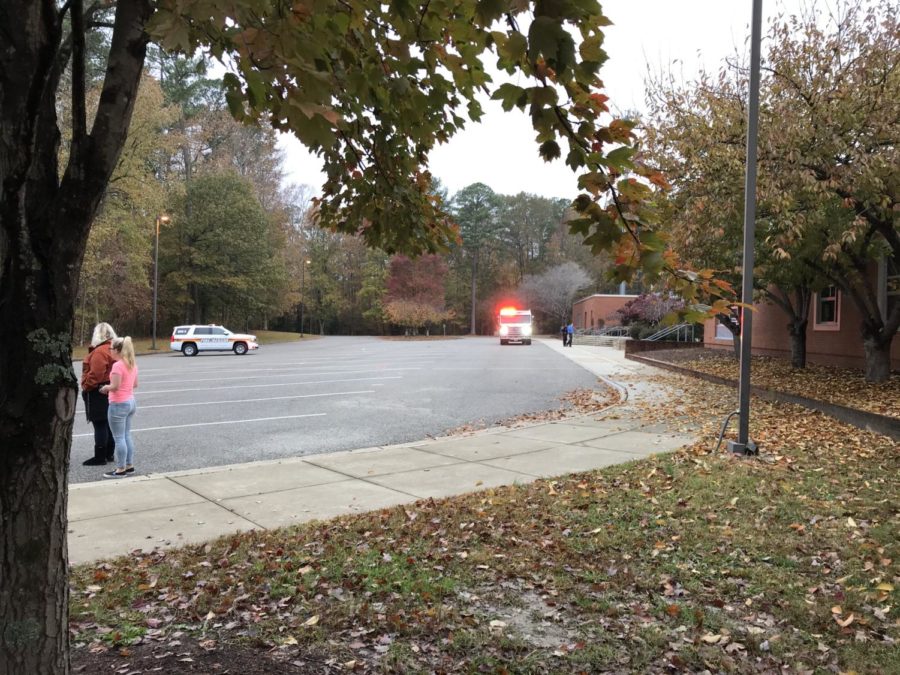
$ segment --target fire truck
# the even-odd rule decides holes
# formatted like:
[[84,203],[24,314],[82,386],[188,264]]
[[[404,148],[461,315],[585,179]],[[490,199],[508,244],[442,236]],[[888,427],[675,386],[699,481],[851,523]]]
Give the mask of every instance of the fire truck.
[[514,307],[505,307],[500,310],[498,318],[498,330],[501,345],[507,345],[513,342],[517,342],[527,345],[531,345],[532,327],[532,314],[530,310],[520,310]]

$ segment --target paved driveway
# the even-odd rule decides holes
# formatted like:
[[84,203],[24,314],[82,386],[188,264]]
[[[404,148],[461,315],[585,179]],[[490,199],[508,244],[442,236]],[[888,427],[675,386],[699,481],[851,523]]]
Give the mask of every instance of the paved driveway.
[[[594,387],[596,377],[544,344],[501,347],[495,338],[403,342],[369,337],[327,337],[303,342],[265,346],[257,352],[239,358],[230,353],[211,353],[189,358],[174,353],[139,358],[138,411],[133,425],[138,472],[161,472],[309,455],[421,440],[472,422],[491,423],[520,414],[558,407],[560,395],[580,387]],[[99,480],[103,467],[84,467],[80,463],[92,454],[92,430],[79,407],[75,422],[70,480],[76,482]]]

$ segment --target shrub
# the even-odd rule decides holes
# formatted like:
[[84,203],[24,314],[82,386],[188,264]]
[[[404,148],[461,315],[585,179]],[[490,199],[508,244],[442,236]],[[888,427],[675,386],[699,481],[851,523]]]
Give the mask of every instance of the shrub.
[[684,307],[684,301],[680,298],[654,293],[645,293],[629,301],[612,316],[619,319],[622,325],[628,326],[637,323],[653,326],[658,325],[662,318],[668,314]]

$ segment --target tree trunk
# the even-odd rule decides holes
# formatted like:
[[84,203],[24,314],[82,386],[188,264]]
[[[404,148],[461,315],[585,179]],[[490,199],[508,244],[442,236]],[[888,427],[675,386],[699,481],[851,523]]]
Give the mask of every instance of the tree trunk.
[[476,335],[476,299],[477,277],[478,253],[476,249],[473,255],[471,283],[471,302],[470,325],[470,335]]
[[881,340],[873,336],[864,336],[863,343],[866,358],[865,369],[865,373],[866,381],[872,383],[884,382],[889,380],[891,372],[891,337]]
[[789,324],[789,329],[791,348],[791,367],[798,369],[802,369],[806,367],[807,356],[806,335],[807,321],[799,322],[795,321]]
[[[8,245],[1,247],[0,324],[5,326],[0,353],[0,560],[0,671],[6,675],[68,672],[67,579],[67,555],[66,532],[67,484],[72,425],[76,399],[76,382],[71,359],[71,343],[79,266],[49,265],[28,246],[27,237],[8,238],[16,204],[4,193],[1,238]],[[78,250],[77,236],[63,246]]]
[[741,338],[740,327],[730,320],[730,317],[726,315],[717,315],[715,320],[726,328],[732,333],[732,341],[733,351],[735,359],[740,360],[741,342]]
[[[90,226],[124,144],[140,79],[148,35],[142,30],[154,9],[149,0],[117,3],[106,76],[89,134],[85,123],[83,63],[72,64],[73,126],[67,166],[59,171],[60,137],[56,116],[59,82],[69,58],[61,43],[64,13],[56,3],[38,3],[31,0],[4,0],[0,14],[6,23],[15,16],[17,31],[5,31],[0,56],[0,317],[3,332],[0,341],[0,672],[4,675],[52,675],[68,673],[67,488],[70,444],[77,386],[70,356],[79,277]],[[82,1],[66,4],[70,8],[74,55],[83,54]]]
[[741,338],[739,332],[733,332],[733,338],[732,342],[733,350],[733,355],[736,360],[740,361],[741,349]]
[[[4,675],[68,673],[67,564],[66,524],[68,466],[77,384],[72,364],[71,347],[80,268],[88,233],[86,212],[96,208],[96,202],[83,204],[85,211],[69,209],[43,211],[35,206],[59,202],[55,188],[7,181],[0,196],[0,325],[5,326],[0,347],[0,558],[0,669]],[[59,233],[52,241],[39,241],[37,233],[53,232],[58,221],[64,222],[70,236]]]
[[[68,606],[66,520],[69,452],[76,393],[69,360],[69,381],[45,385],[36,405],[33,397],[30,405],[4,405],[0,418],[4,447],[0,457],[0,521],[2,525],[0,539],[0,614],[4,618],[0,630],[0,672],[10,675],[29,675],[37,673],[64,673],[68,671]],[[5,379],[0,395],[7,401],[21,400],[25,381],[36,376],[34,368],[28,367],[21,378]],[[62,376],[63,361],[71,359],[67,348],[64,357],[46,358],[44,366]],[[2,321],[10,321],[10,312],[4,311]]]
[[[3,675],[68,673],[67,560],[66,528],[67,485],[72,426],[76,400],[77,381],[72,366],[71,347],[80,263],[87,237],[87,226],[77,226],[84,214],[71,212],[71,238],[60,236],[48,248],[34,246],[34,240],[21,232],[27,222],[28,232],[48,231],[50,225],[32,213],[19,211],[25,200],[15,198],[16,185],[0,197],[0,271],[0,324],[5,327],[0,348],[0,558],[0,671]],[[54,195],[35,192],[29,197],[37,203],[52,203]]]

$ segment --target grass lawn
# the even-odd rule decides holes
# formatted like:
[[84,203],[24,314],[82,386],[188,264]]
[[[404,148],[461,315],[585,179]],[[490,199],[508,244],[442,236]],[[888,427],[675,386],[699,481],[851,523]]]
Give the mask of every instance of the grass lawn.
[[71,598],[73,665],[94,672],[155,666],[169,673],[191,672],[196,663],[242,664],[242,672],[562,673],[577,672],[817,672],[900,673],[900,517],[898,513],[899,451],[888,439],[855,429],[804,409],[754,400],[753,436],[764,443],[761,457],[743,460],[712,453],[715,416],[734,408],[733,393],[723,387],[663,374],[681,392],[668,403],[647,408],[647,418],[681,416],[701,421],[704,439],[692,448],[602,470],[349,517],[287,529],[229,537],[207,544],[74,568]]
[[[272,331],[266,330],[250,330],[249,334],[256,335],[259,342],[263,346],[269,344],[301,340],[300,334],[295,332]],[[169,352],[169,341],[170,335],[157,336],[157,351],[155,352],[151,349],[152,341],[151,337],[132,337],[136,353],[140,355]],[[73,345],[73,359],[83,359],[88,351],[87,345]],[[316,335],[304,334],[302,339],[317,339],[321,336]]]

